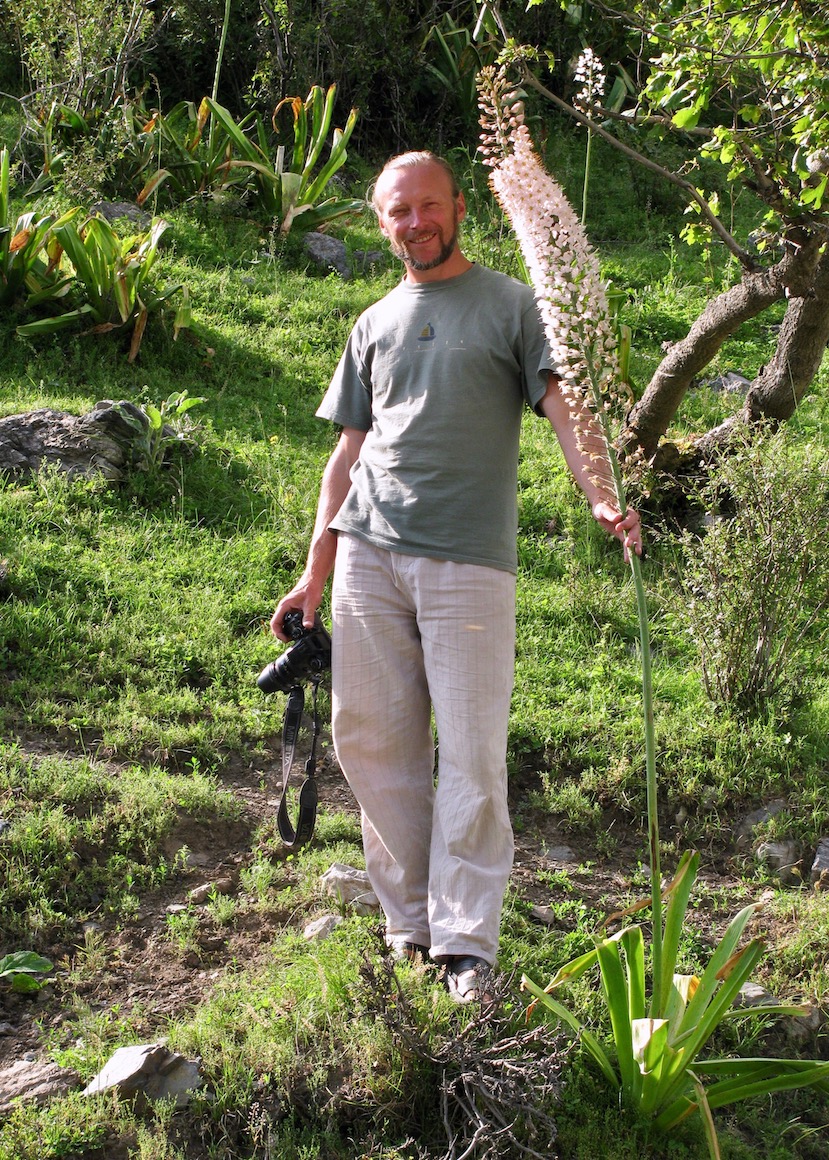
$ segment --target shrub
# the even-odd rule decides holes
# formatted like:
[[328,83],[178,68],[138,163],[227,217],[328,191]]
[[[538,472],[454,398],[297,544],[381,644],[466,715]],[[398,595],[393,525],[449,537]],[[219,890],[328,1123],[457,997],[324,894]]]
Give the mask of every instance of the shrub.
[[829,545],[825,533],[825,513],[829,484],[829,468],[823,455],[815,447],[796,454],[783,432],[754,438],[746,431],[736,442],[734,452],[716,466],[700,496],[709,522],[702,535],[686,532],[676,589],[680,600],[679,615],[685,618],[700,654],[705,690],[712,700],[740,711],[756,711],[774,699],[803,690],[803,674],[798,669],[799,649],[829,602]]

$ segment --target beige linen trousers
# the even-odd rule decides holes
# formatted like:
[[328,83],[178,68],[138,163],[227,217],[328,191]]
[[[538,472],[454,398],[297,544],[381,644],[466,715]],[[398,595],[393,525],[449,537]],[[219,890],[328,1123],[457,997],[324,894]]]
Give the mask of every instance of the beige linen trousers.
[[496,958],[501,910],[513,858],[513,837],[507,803],[506,747],[509,710],[514,677],[515,577],[511,573],[478,565],[393,553],[343,533],[339,534],[333,585],[332,727],[337,759],[360,805],[367,872],[386,916],[386,941],[392,946],[407,942],[425,945],[434,957],[474,954],[493,964]]

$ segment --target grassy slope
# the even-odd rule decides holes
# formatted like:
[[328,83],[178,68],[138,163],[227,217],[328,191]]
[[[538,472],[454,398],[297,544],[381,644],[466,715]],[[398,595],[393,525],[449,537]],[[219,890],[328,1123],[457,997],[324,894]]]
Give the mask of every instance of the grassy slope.
[[[334,436],[311,417],[355,315],[393,283],[395,272],[376,272],[347,284],[308,269],[298,239],[275,246],[256,223],[213,208],[173,213],[162,274],[190,288],[196,322],[192,337],[150,329],[137,364],[129,367],[116,340],[81,335],[28,344],[13,335],[13,318],[0,321],[0,414],[50,406],[82,413],[101,397],[159,401],[176,389],[205,397],[197,446],[157,476],[137,475],[121,490],[55,476],[5,485],[0,493],[0,555],[8,560],[0,631],[3,745],[0,809],[13,823],[0,899],[3,946],[63,946],[92,904],[127,917],[137,894],[176,872],[165,860],[162,843],[176,816],[225,818],[233,808],[221,788],[228,753],[254,754],[277,737],[283,705],[258,693],[253,678],[274,650],[265,626],[274,602],[301,565],[320,471]],[[643,797],[633,594],[618,552],[595,530],[566,477],[552,435],[539,422],[527,422],[522,453],[518,672],[511,737],[511,767],[543,773],[517,820],[525,832],[550,811],[603,858],[641,842]],[[312,1088],[322,1082],[316,1050],[377,1064],[352,1078],[366,1104],[355,1118],[353,1148],[343,1122],[283,1123],[272,1155],[379,1155],[384,1114],[391,1141],[416,1130],[389,1093],[419,1080],[374,1020],[362,1023],[353,987],[367,928],[354,920],[332,950],[310,950],[286,931],[256,980],[230,971],[214,998],[171,1031],[176,1046],[201,1053],[218,1102],[196,1106],[191,1128],[159,1113],[144,1119],[68,1101],[46,1113],[24,1112],[0,1130],[0,1158],[85,1154],[109,1131],[129,1143],[133,1156],[237,1155],[256,1146],[255,1092],[279,1093],[302,1060]],[[770,797],[788,797],[799,832],[814,841],[827,821],[823,800],[829,685],[823,656],[807,653],[802,663],[815,682],[812,697],[748,726],[709,705],[702,696],[695,651],[668,590],[672,543],[654,540],[646,567],[657,648],[657,709],[666,814],[687,819],[669,841],[710,843],[715,852],[730,850],[729,818]],[[636,373],[643,380],[658,358],[660,341],[681,333],[701,296],[699,267],[667,244],[604,246],[607,270],[630,293],[626,313],[635,329]],[[603,1097],[580,1070],[568,1092],[562,1126],[567,1156],[701,1155],[694,1135],[674,1153],[644,1143],[638,1128],[607,1113],[587,1114]],[[509,910],[504,947],[542,977],[575,948],[554,933],[541,938],[518,897]],[[825,992],[826,964],[813,943],[781,946],[768,975],[784,995],[814,1000]],[[335,823],[289,881],[292,908],[301,912],[314,897],[316,873],[333,858],[360,860],[353,831],[342,839]],[[471,256],[514,270],[509,244],[479,193],[465,234]],[[822,1156],[810,1134],[790,1134],[785,1124],[803,1105],[784,1101],[771,1129],[745,1112],[743,1129],[766,1134],[768,1156]],[[54,1048],[88,1076],[131,1029],[120,1017],[73,1052],[71,1018]],[[27,760],[12,744],[18,732],[90,755],[85,770]],[[758,326],[723,352],[719,367],[752,371],[764,359],[769,336]],[[816,929],[828,923],[822,900],[780,894],[774,904]],[[700,390],[681,420],[690,426],[717,418],[728,400]],[[792,428],[799,437],[824,439],[826,410],[814,400]],[[75,873],[78,851],[93,840],[112,857],[88,874]],[[597,924],[598,912],[573,901],[576,942]],[[368,223],[349,232],[349,245],[377,245]],[[126,763],[117,777],[97,764],[106,756]],[[37,868],[51,833],[49,880]],[[275,1007],[290,1014],[287,1027],[264,1014]],[[452,1014],[422,1012],[444,1030]],[[186,1150],[193,1130],[202,1135],[201,1150]],[[746,1156],[735,1136],[727,1154]]]

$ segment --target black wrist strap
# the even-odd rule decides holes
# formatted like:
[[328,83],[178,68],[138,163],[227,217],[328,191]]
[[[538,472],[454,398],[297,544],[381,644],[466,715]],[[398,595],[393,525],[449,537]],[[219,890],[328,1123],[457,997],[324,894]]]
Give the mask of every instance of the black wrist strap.
[[282,766],[283,782],[277,817],[278,829],[284,845],[291,850],[306,844],[312,837],[315,824],[318,796],[317,785],[315,780],[316,762],[316,748],[319,731],[317,697],[320,678],[311,678],[313,689],[313,732],[310,754],[304,767],[306,778],[299,792],[298,813],[296,830],[288,817],[287,791],[295,756],[296,744],[301,725],[305,701],[304,688],[298,684],[290,689],[283,723],[282,746]]

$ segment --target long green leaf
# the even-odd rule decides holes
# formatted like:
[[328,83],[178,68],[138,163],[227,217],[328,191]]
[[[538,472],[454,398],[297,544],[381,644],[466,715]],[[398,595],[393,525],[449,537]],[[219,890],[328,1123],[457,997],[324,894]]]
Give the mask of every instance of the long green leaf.
[[616,1048],[619,1069],[623,1087],[636,1101],[641,1090],[641,1074],[633,1056],[632,1030],[629,1012],[629,999],[627,982],[622,964],[618,940],[607,939],[599,943],[596,949],[606,1003],[610,1016],[614,1043]]
[[[746,1074],[712,1084],[706,1090],[708,1105],[712,1108],[723,1107],[742,1100],[812,1085],[824,1091],[829,1090],[829,1063],[816,1064],[812,1061],[800,1061],[780,1059],[750,1060],[739,1060],[723,1061],[699,1061],[695,1070],[703,1074],[716,1071],[718,1063],[726,1063],[728,1068],[745,1067]],[[660,1132],[670,1130],[695,1109],[697,1105],[693,1097],[683,1096],[664,1109],[653,1123]]]
[[[688,1017],[696,997],[687,1006],[683,1026],[687,1028],[685,1036],[680,1036],[674,1043],[683,1045],[689,1065],[693,1064],[698,1053],[716,1029],[726,1010],[730,1008],[740,988],[751,974],[765,951],[760,940],[753,940],[740,953],[726,979],[722,981],[718,991],[710,998],[708,1006],[700,1014],[695,1024]],[[674,1098],[682,1081],[682,1077],[677,1077],[661,1092],[661,1099],[664,1104]],[[703,986],[702,980],[697,995]]]
[[270,168],[267,163],[267,158],[263,158],[257,145],[251,141],[241,129],[228,110],[210,98],[204,98],[212,114],[219,122],[229,138],[239,151],[243,159],[250,163],[255,163]]
[[586,1049],[597,1063],[608,1082],[615,1088],[620,1088],[620,1081],[608,1057],[597,1040],[571,1012],[526,976],[522,976],[522,988],[527,990],[578,1036]]
[[0,151],[0,227],[4,227],[8,226],[9,211],[9,153],[8,148],[4,146]]
[[714,952],[700,980],[700,984],[695,994],[689,1003],[683,1020],[682,1031],[696,1027],[719,984],[719,975],[733,955],[745,927],[758,908],[756,904],[750,904],[742,909],[732,920]]
[[17,334],[27,337],[34,337],[52,333],[72,326],[87,315],[95,313],[92,306],[87,303],[79,308],[51,318],[42,319],[16,327]]
[[646,1009],[645,988],[645,965],[644,942],[641,928],[636,925],[625,930],[622,935],[621,944],[624,950],[626,960],[629,1021],[644,1018]]
[[324,97],[320,86],[313,87],[311,100],[312,112],[311,141],[302,170],[303,179],[307,180],[318,160],[327,139],[333,114],[334,103],[336,94],[336,85],[331,85]]
[[303,223],[308,229],[313,230],[339,217],[362,213],[365,209],[365,202],[358,199],[331,199],[309,209],[303,218]]
[[332,177],[341,167],[347,159],[346,147],[357,121],[358,113],[356,109],[352,109],[343,129],[336,129],[334,133],[331,151],[327,162],[313,182],[307,189],[305,193],[305,199],[314,203],[322,193]]
[[651,1015],[658,1018],[666,1017],[666,1005],[671,992],[673,977],[676,972],[676,962],[679,944],[685,920],[689,898],[695,881],[699,865],[699,854],[686,851],[682,856],[673,879],[667,891],[667,905],[665,909],[661,967],[662,975],[660,993],[662,1010],[658,1011],[652,1010]]

